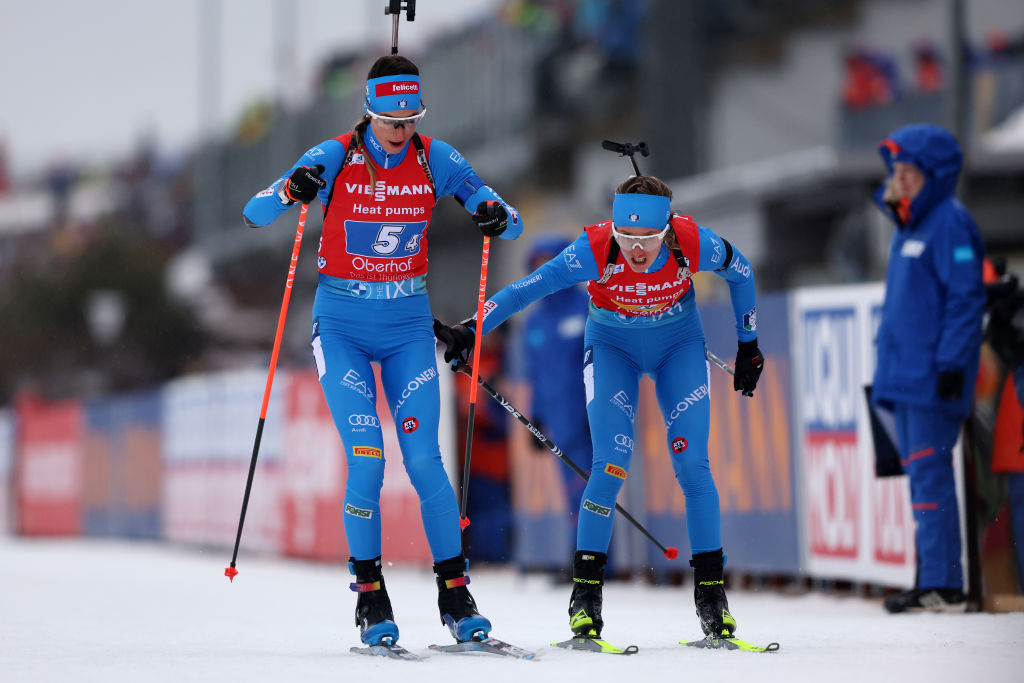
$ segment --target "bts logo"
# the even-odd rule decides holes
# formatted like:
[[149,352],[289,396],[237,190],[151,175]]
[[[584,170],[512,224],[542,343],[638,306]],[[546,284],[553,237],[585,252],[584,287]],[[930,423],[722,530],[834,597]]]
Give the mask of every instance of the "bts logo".
[[413,417],[409,417],[404,419],[402,423],[402,428],[404,432],[408,434],[415,432],[418,427],[418,422],[417,418]]
[[688,447],[688,443],[686,439],[682,437],[678,437],[672,441],[672,450],[676,453],[682,453]]

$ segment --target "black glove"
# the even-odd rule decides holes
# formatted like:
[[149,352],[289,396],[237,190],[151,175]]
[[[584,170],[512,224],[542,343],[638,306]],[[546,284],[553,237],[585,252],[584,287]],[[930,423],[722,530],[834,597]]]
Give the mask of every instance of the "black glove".
[[764,359],[759,349],[756,339],[748,342],[739,341],[734,370],[734,390],[741,391],[744,396],[752,396],[764,366]]
[[448,326],[435,319],[434,324],[434,332],[437,339],[445,345],[444,359],[447,364],[456,359],[465,363],[474,346],[475,336],[475,320],[471,319],[453,326]]
[[475,213],[471,217],[485,236],[494,237],[499,235],[506,230],[508,219],[508,215],[506,209],[500,202],[491,200],[480,202]]
[[313,167],[302,166],[295,169],[287,181],[282,183],[280,192],[282,200],[287,204],[292,204],[296,202],[308,203],[317,197],[318,191],[326,187],[326,180],[319,176],[326,169],[320,164]]
[[945,400],[954,401],[962,398],[964,380],[962,372],[958,371],[941,371],[938,377],[937,390],[939,397]]

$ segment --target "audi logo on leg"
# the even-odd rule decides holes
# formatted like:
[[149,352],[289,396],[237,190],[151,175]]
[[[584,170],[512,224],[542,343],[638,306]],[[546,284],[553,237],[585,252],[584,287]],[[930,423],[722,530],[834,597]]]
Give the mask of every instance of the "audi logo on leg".
[[359,426],[380,427],[377,416],[369,415],[354,414],[349,416],[348,421],[351,426]]
[[624,434],[616,434],[614,441],[617,446],[621,446],[626,448],[632,450],[634,442],[632,438]]

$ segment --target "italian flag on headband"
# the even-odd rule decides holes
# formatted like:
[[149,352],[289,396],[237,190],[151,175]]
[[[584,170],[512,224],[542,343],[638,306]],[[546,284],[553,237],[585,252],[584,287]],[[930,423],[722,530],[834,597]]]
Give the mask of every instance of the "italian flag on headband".
[[671,214],[671,200],[666,196],[629,193],[615,195],[613,202],[613,223],[616,228],[633,227],[641,227],[662,230],[668,222]]
[[420,93],[420,81],[419,76],[409,74],[380,77],[368,80],[366,84],[366,99],[369,110],[375,113],[380,113],[401,110],[419,110],[421,104]]

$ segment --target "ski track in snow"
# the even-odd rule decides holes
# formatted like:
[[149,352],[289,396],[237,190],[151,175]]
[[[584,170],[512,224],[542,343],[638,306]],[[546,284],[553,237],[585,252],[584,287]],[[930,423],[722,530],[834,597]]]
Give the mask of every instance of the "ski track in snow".
[[259,683],[265,681],[436,681],[446,680],[555,682],[652,680],[654,676],[689,681],[855,681],[862,683],[917,680],[995,683],[1024,680],[1024,614],[887,615],[878,600],[813,594],[794,596],[773,592],[729,591],[730,606],[739,623],[738,636],[756,644],[779,641],[783,649],[773,654],[695,650],[676,643],[700,637],[689,584],[679,587],[613,582],[604,588],[604,638],[617,645],[638,644],[640,653],[626,657],[560,650],[549,643],[567,638],[569,584],[554,585],[545,575],[524,575],[510,568],[472,568],[472,590],[482,612],[492,620],[496,637],[539,653],[535,662],[488,655],[430,653],[428,644],[453,642],[438,618],[433,575],[426,569],[385,567],[385,577],[401,633],[400,644],[427,659],[409,662],[350,654],[349,648],[360,644],[353,621],[354,597],[346,567],[244,555],[238,561],[239,574],[231,584],[223,575],[231,553],[145,543],[87,540],[33,540],[0,538],[0,677],[5,683],[51,681]]

